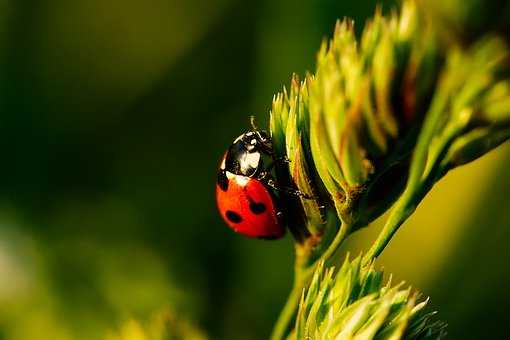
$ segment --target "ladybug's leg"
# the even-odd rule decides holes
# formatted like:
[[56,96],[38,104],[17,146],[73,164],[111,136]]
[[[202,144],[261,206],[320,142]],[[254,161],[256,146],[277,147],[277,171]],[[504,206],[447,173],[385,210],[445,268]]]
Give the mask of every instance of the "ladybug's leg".
[[291,162],[289,158],[286,156],[282,156],[284,157],[281,157],[274,159],[275,164],[277,162],[279,162],[289,164]]
[[271,156],[274,154],[271,139],[268,137],[266,137],[259,132],[258,130],[254,132],[257,134],[257,138],[260,144],[261,150],[264,153]]
[[286,164],[290,163],[290,160],[285,156],[283,157],[277,158],[272,161],[266,168],[266,172],[270,173],[273,169],[276,164],[279,163],[286,163]]
[[277,191],[283,192],[294,196],[301,197],[307,199],[311,199],[313,198],[299,190],[294,189],[289,187],[282,187],[278,186],[274,180],[269,172],[264,172],[259,176],[259,180],[260,180],[273,189]]

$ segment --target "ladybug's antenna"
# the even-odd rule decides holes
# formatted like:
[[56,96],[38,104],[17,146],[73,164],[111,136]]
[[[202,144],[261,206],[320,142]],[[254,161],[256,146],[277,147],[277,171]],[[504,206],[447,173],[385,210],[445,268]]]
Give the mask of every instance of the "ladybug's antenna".
[[258,129],[255,122],[255,117],[254,115],[250,115],[250,124],[253,131],[258,131]]
[[265,148],[266,149],[265,153],[271,153],[271,144],[270,140],[267,136],[266,132],[262,130],[259,130],[255,122],[255,116],[251,114],[250,119],[250,123],[252,130],[252,132],[254,132],[258,139]]

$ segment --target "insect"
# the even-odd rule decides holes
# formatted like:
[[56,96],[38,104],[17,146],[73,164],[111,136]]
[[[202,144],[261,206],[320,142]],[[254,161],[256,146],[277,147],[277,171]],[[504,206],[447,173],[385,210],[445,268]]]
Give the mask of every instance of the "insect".
[[[278,208],[278,199],[273,191],[280,190],[287,190],[278,188],[270,173],[271,166],[265,168],[264,159],[273,156],[271,141],[266,132],[256,128],[252,119],[252,130],[245,133],[235,139],[233,143],[227,150],[223,157],[219,168],[216,186],[216,198],[219,211],[225,222],[235,231],[250,237],[269,239],[276,239],[282,237],[285,232],[285,227],[283,215]],[[295,193],[290,188],[288,192]]]

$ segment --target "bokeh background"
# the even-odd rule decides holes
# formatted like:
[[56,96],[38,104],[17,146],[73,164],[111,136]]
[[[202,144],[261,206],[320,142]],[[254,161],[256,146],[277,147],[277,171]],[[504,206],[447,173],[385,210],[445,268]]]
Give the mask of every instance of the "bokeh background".
[[[169,306],[175,314],[195,324],[213,339],[266,339],[291,286],[293,253],[291,237],[271,242],[247,239],[230,232],[217,215],[213,194],[217,163],[228,144],[248,126],[248,115],[256,114],[260,126],[267,126],[271,96],[289,81],[292,72],[314,71],[315,54],[323,38],[331,34],[336,18],[354,17],[358,31],[376,6],[375,1],[361,0],[354,2],[326,0],[299,3],[289,0],[251,2],[231,0],[166,0],[134,1],[74,0],[18,1],[0,0],[0,138],[1,144],[0,187],[0,339],[101,339],[131,317],[143,321]],[[510,145],[506,144],[475,162],[452,172],[433,189],[416,213],[404,226],[378,263],[430,297],[441,318],[448,322],[451,339],[505,338],[508,334],[510,231]],[[346,248],[358,253],[376,235],[380,222],[356,234]],[[383,9],[391,8],[392,2],[383,1]]]

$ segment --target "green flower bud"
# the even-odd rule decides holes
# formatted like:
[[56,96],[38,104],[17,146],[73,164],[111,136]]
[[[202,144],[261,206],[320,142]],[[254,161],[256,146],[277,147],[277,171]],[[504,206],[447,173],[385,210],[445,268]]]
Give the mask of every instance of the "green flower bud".
[[295,323],[294,331],[289,338],[294,339],[370,339],[374,338],[383,339],[420,339],[426,335],[431,338],[440,339],[445,335],[445,324],[434,320],[435,312],[427,312],[425,307],[428,303],[428,299],[420,302],[418,293],[411,293],[411,289],[403,289],[403,283],[392,287],[391,280],[383,286],[383,273],[374,269],[373,263],[367,266],[362,266],[361,256],[351,261],[347,257],[343,264],[337,272],[334,267],[326,268],[323,262],[318,264],[309,287],[302,294]]

